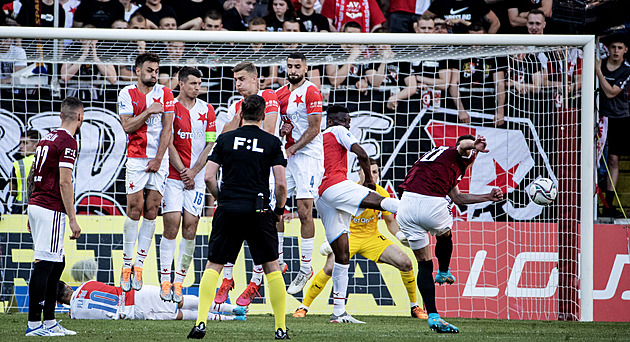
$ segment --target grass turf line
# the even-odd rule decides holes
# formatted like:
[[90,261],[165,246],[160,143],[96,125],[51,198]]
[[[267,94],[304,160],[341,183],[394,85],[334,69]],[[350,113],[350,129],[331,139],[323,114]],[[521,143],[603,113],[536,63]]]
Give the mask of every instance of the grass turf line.
[[[291,339],[299,341],[391,341],[410,341],[444,339],[463,341],[478,341],[483,340],[508,341],[630,341],[630,323],[533,321],[473,319],[452,318],[446,320],[460,328],[460,334],[438,334],[429,330],[426,321],[408,317],[378,316],[355,316],[368,324],[334,324],[328,323],[329,316],[313,315],[300,319],[287,315],[287,324]],[[64,327],[77,331],[78,335],[62,337],[63,341],[171,341],[184,340],[195,321],[156,321],[122,320],[115,321],[71,320],[65,315],[58,315],[57,320],[62,319]],[[269,315],[250,315],[246,322],[234,321],[208,322],[208,331],[204,341],[238,341],[273,340],[273,317]],[[2,341],[24,341],[27,318],[27,314],[0,314],[0,325],[2,329]],[[39,340],[34,337],[26,340]]]

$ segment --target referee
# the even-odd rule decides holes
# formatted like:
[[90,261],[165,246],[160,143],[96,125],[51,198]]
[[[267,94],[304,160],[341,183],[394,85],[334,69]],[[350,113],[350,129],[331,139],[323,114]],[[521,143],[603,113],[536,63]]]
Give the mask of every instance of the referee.
[[[235,263],[244,239],[248,243],[254,263],[261,264],[267,277],[269,297],[275,317],[275,339],[288,339],[285,323],[285,284],[278,263],[278,240],[275,223],[284,211],[287,193],[285,175],[286,159],[279,139],[273,135],[263,131],[260,127],[264,117],[265,100],[256,94],[245,98],[241,106],[243,122],[240,128],[220,135],[209,157],[205,178],[208,189],[219,202],[213,220],[213,227],[208,246],[208,261],[200,283],[199,293],[200,297],[196,325],[187,337],[199,339],[205,337],[207,316],[214,299],[216,286],[223,265],[229,262]],[[272,212],[269,208],[269,172],[272,167],[275,179],[276,210]],[[220,192],[217,181],[217,170],[222,167],[222,183]]]

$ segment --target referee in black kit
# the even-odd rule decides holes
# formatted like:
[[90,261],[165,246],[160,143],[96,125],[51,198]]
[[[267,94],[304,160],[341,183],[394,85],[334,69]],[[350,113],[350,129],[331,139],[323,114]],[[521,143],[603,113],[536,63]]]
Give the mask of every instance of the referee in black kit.
[[[196,325],[187,337],[199,339],[205,337],[207,316],[214,299],[216,286],[224,264],[228,262],[234,263],[240,251],[243,241],[247,241],[254,263],[261,264],[267,277],[269,298],[275,317],[275,339],[288,339],[285,323],[285,284],[278,263],[278,239],[275,223],[284,211],[287,190],[286,186],[285,169],[287,161],[278,138],[264,131],[260,127],[264,117],[265,101],[257,94],[245,98],[241,106],[243,122],[242,127],[220,135],[209,157],[205,177],[206,185],[211,193],[219,202],[213,218],[213,225],[208,248],[208,261],[200,283],[198,315]],[[269,172],[272,167],[275,179],[276,210],[272,212],[269,208]],[[222,183],[220,192],[217,181],[217,170],[222,167]]]

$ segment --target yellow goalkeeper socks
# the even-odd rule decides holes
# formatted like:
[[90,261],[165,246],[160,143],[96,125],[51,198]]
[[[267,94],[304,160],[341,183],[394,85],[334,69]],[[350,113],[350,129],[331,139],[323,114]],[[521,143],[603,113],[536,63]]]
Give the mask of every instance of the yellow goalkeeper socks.
[[203,274],[202,278],[200,282],[199,291],[199,299],[198,314],[196,324],[197,325],[202,322],[206,323],[209,311],[213,303],[216,291],[216,285],[218,281],[219,277],[219,273],[212,269],[206,269]]
[[281,271],[277,271],[266,274],[269,291],[269,299],[271,303],[274,314],[275,322],[275,330],[280,329],[286,331],[285,317],[286,299],[286,292],[284,280]]
[[310,307],[315,298],[320,294],[328,282],[331,278],[331,276],[326,275],[323,270],[320,270],[318,274],[314,278],[307,292],[304,297],[302,304],[307,307]]
[[413,270],[412,271],[408,271],[406,272],[400,271],[400,274],[404,285],[407,291],[409,299],[410,302],[413,303],[417,302],[417,298],[416,281],[415,276]]

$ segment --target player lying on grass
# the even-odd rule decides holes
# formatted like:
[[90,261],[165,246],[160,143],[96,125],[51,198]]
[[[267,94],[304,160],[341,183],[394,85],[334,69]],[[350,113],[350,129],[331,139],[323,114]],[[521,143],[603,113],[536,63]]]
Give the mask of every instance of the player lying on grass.
[[[84,283],[75,290],[62,281],[58,281],[57,292],[57,302],[70,306],[70,317],[74,319],[135,319],[158,320],[193,320],[197,319],[199,298],[192,295],[185,295],[180,303],[161,301],[159,293],[161,287],[148,285],[143,286],[141,290],[137,291],[124,292],[120,287],[111,286],[94,280]],[[247,308],[228,304],[221,304],[212,306],[211,312],[208,316],[208,320],[246,320]]]
[[[396,219],[418,261],[418,286],[429,317],[428,322],[430,329],[440,333],[458,333],[459,329],[440,318],[435,303],[435,284],[454,283],[455,278],[449,270],[450,260],[453,247],[451,231],[453,224],[451,201],[457,204],[468,204],[500,200],[504,197],[500,189],[494,187],[489,193],[483,194],[460,193],[457,185],[480,152],[484,153],[488,152],[485,138],[481,136],[463,135],[458,138],[455,147],[441,146],[433,149],[425,154],[412,166],[400,187],[402,194]],[[432,278],[433,266],[429,234],[436,236],[435,254],[438,260],[439,270],[435,278]]]
[[[400,270],[401,277],[410,301],[411,311],[411,316],[422,319],[428,319],[427,315],[417,303],[417,293],[415,275],[411,261],[403,251],[380,233],[378,229],[379,215],[384,219],[390,232],[406,244],[407,240],[400,230],[394,216],[390,212],[373,209],[366,209],[361,215],[353,216],[350,225],[350,235],[348,239],[350,258],[357,254],[378,263],[385,263],[393,266]],[[334,255],[328,242],[324,242],[320,248],[320,253],[328,256],[326,264],[322,270],[316,275],[307,292],[302,303],[292,317],[304,317],[315,298],[320,294],[331,277],[334,264]],[[379,176],[378,162],[370,157],[370,165],[371,177],[376,187],[378,194],[386,198],[390,197],[387,191],[377,183]],[[365,178],[363,171],[359,170],[360,180],[359,184],[363,185]]]

